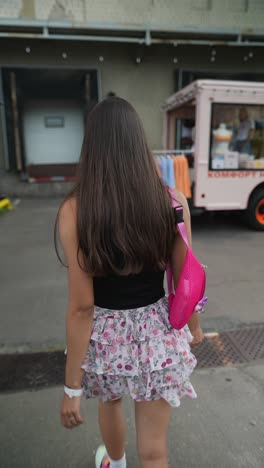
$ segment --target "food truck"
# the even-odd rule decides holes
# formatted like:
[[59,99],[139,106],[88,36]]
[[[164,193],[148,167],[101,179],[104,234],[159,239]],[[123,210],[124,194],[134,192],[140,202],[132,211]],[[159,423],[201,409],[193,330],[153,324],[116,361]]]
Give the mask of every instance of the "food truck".
[[192,83],[168,98],[162,108],[164,115],[163,154],[171,154],[184,153],[187,158],[191,183],[192,205],[197,208],[202,208],[209,211],[226,210],[243,210],[251,227],[264,232],[264,83],[212,80],[199,80]]

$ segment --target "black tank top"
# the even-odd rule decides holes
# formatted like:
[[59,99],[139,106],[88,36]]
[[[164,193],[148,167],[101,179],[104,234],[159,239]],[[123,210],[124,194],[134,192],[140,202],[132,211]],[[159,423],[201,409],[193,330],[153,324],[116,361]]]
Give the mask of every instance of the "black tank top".
[[[154,303],[165,296],[164,285],[163,287],[164,277],[164,271],[158,271],[152,272],[144,271],[139,274],[124,276],[120,276],[94,277],[94,304],[99,307],[116,310],[122,310],[143,307]],[[175,225],[178,223],[183,221],[183,210],[177,210],[173,209],[175,218]],[[117,259],[120,261],[120,265],[122,265],[122,256],[120,252],[116,252]]]
[[155,302],[164,297],[165,293],[163,285],[164,275],[164,271],[152,272],[147,272],[145,271],[137,275],[119,276],[94,277],[94,302],[96,306],[109,309],[118,310],[132,309],[146,306]]

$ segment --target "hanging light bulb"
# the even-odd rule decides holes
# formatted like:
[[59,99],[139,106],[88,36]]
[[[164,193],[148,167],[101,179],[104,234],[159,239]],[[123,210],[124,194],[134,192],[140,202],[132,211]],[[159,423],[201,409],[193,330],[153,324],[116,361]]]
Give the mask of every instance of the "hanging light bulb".
[[254,55],[252,51],[250,51],[249,54],[249,58],[252,58]]
[[173,58],[173,63],[176,63],[174,64],[178,63],[178,58],[176,57]]
[[141,57],[137,56],[139,57],[136,57],[136,63],[139,64],[141,63]]
[[212,56],[215,56],[216,54],[216,50],[214,49],[213,48],[211,52]]
[[243,59],[246,63],[248,61],[248,57],[246,56],[245,55]]
[[67,59],[68,56],[66,52],[64,52],[63,51],[62,56],[63,59]]
[[30,54],[29,53],[31,52],[31,49],[28,45],[25,49],[26,53]]
[[212,61],[210,62],[215,62],[216,59],[214,55],[212,56],[211,56],[210,60]]
[[104,57],[103,56],[99,56],[99,60],[100,62],[104,62]]

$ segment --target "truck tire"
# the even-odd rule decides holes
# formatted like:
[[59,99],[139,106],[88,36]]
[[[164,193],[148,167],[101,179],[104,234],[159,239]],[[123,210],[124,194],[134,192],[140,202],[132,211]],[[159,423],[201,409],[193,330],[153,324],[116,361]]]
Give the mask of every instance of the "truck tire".
[[249,203],[247,211],[247,219],[250,226],[251,227],[256,230],[260,231],[264,231],[264,188],[261,188],[261,189],[255,192],[252,196]]

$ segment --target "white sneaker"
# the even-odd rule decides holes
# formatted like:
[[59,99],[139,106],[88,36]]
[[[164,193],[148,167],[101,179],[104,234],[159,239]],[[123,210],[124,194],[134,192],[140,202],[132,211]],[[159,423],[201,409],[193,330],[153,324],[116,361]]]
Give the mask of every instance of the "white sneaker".
[[99,446],[96,452],[95,459],[95,468],[108,468],[110,467],[110,463],[105,446],[104,445],[100,445],[102,446]]

